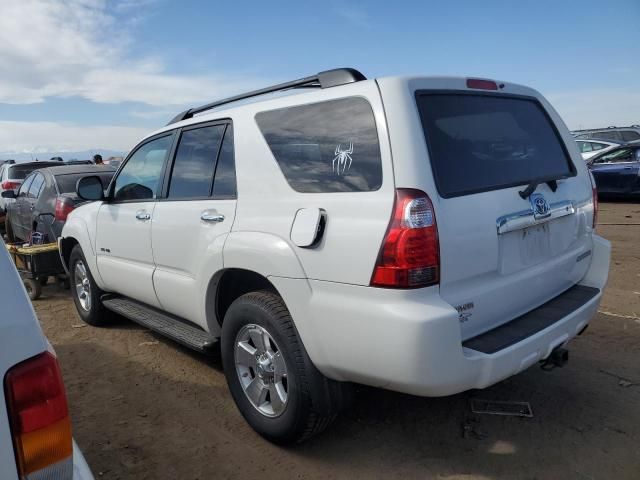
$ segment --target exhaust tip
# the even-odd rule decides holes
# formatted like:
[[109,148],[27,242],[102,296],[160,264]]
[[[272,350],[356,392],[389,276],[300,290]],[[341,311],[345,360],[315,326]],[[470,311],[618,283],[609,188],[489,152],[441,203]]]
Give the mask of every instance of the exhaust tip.
[[569,357],[569,351],[564,348],[559,347],[555,348],[547,358],[541,362],[541,368],[544,370],[551,370],[556,367],[562,367],[568,363]]

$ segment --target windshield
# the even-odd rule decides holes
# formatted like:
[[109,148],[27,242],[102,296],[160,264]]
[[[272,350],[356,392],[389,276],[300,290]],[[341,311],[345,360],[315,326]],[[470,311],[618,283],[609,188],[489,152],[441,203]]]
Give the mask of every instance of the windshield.
[[418,92],[416,98],[429,151],[434,175],[440,195],[446,198],[526,184],[536,178],[561,178],[573,175],[575,171],[552,123],[538,102],[527,98],[475,94]]

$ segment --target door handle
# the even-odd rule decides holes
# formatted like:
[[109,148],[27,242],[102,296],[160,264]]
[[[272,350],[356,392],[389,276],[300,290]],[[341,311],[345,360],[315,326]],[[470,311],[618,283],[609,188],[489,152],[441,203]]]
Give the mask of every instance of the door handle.
[[219,223],[224,221],[225,217],[224,215],[215,213],[203,212],[200,217],[202,221],[214,223]]
[[141,221],[145,221],[150,220],[151,216],[149,213],[143,210],[136,212],[136,219]]

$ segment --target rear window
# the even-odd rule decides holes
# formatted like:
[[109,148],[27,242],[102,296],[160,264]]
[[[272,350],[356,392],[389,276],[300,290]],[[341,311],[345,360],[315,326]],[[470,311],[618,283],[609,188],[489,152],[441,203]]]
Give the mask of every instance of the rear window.
[[8,173],[7,177],[10,179],[23,180],[32,172],[37,169],[46,167],[46,165],[40,166],[24,166],[16,165],[10,167]]
[[[56,175],[55,178],[60,193],[76,193],[76,185],[78,180],[83,177],[96,175],[95,173],[84,173],[80,174],[70,174]],[[105,190],[108,186],[115,172],[111,172],[97,175],[99,177]]]
[[352,97],[258,113],[255,118],[260,129],[290,186],[296,191],[306,193],[329,192],[353,192],[372,191],[380,188],[382,181],[382,169],[379,143],[372,108],[364,98]]
[[417,92],[416,98],[430,155],[433,172],[440,196],[447,198],[526,184],[535,178],[561,178],[573,175],[575,171],[557,133],[551,121],[537,101],[525,98],[474,94]]

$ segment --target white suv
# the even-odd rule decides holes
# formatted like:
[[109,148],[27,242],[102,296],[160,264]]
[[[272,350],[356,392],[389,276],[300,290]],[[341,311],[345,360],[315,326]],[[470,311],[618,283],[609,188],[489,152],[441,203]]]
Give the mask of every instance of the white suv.
[[255,430],[277,443],[300,441],[323,429],[348,399],[350,381],[421,396],[440,396],[489,386],[547,358],[562,364],[565,343],[584,330],[597,309],[608,274],[610,243],[595,234],[596,199],[592,181],[571,134],[548,102],[536,90],[513,84],[479,79],[424,77],[367,79],[354,69],[337,69],[186,111],[136,146],[118,171],[104,197],[99,179],[88,177],[78,183],[78,194],[92,202],[70,214],[60,240],[61,255],[71,274],[75,302],[81,317],[94,326],[108,322],[107,310],[114,311],[202,352],[220,342],[226,379],[240,411]]

